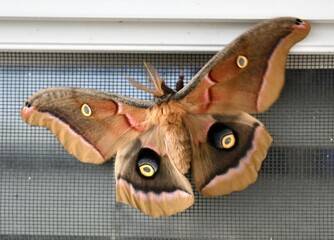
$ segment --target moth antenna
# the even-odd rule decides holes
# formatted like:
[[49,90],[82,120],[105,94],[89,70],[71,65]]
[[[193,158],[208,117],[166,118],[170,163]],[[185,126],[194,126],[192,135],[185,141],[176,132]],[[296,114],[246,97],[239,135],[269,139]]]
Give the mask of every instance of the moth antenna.
[[150,79],[154,85],[156,89],[156,93],[159,93],[154,95],[158,96],[163,96],[164,94],[164,92],[162,88],[162,82],[163,82],[159,75],[157,71],[152,64],[145,62],[144,61],[144,66],[150,78]]
[[149,63],[145,62],[144,61],[144,66],[148,74],[151,81],[154,85],[156,89],[156,90],[146,87],[142,85],[135,80],[131,78],[128,78],[129,82],[134,86],[139,89],[152,94],[157,97],[161,97],[165,95],[175,93],[175,91],[168,87],[165,83],[161,78],[154,66]]
[[128,80],[132,85],[141,90],[152,94],[156,96],[161,96],[156,94],[160,94],[157,91],[146,87],[142,85],[132,78],[128,78]]

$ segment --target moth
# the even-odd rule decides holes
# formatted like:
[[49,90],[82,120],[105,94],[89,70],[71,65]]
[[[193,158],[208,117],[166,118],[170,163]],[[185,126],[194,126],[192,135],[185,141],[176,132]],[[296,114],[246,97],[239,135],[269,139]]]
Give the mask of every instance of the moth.
[[297,42],[305,38],[310,30],[310,24],[297,18],[286,17],[272,19],[259,23],[243,34],[218,53],[184,86],[181,76],[175,90],[167,86],[151,64],[144,64],[155,89],[145,87],[130,78],[131,83],[140,89],[153,94],[154,100],[150,101],[135,99],[107,92],[90,89],[63,87],[48,88],[37,92],[28,99],[21,110],[21,117],[28,124],[45,127],[52,131],[68,152],[84,163],[102,164],[115,156],[116,200],[128,204],[153,217],[169,216],[184,211],[194,204],[194,194],[190,183],[185,175],[191,168],[194,184],[199,192],[206,197],[226,195],[243,189],[255,182],[272,140],[264,125],[249,114],[262,112],[269,108],[279,96],[284,83],[286,59],[290,48]]

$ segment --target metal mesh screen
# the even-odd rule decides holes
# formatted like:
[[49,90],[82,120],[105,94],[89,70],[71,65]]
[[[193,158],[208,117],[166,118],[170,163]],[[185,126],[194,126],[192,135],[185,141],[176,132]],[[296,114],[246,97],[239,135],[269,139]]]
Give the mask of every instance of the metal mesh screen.
[[127,83],[127,77],[131,77],[143,83],[148,79],[142,65],[144,59],[157,67],[169,86],[173,86],[181,71],[188,81],[212,55],[208,54],[132,54],[86,53],[0,53],[0,147],[0,238],[5,239],[269,239],[334,239],[334,107],[334,55],[293,55],[289,57],[286,84],[278,102],[267,112],[256,116],[264,123],[273,137],[274,142],[263,165],[258,181],[243,192],[234,193],[229,196],[207,199],[202,197],[194,190],[196,200],[194,206],[185,212],[169,218],[153,219],[126,205],[115,202],[114,164],[112,160],[104,165],[95,165],[83,164],[67,153],[56,139],[47,129],[30,127],[20,119],[20,109],[25,99],[39,89],[52,86],[78,86],[110,91],[149,100],[149,95],[139,91]]

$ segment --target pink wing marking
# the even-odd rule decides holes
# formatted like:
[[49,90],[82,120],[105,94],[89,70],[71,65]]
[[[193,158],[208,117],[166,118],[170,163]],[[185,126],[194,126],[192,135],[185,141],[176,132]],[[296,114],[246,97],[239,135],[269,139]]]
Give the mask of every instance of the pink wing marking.
[[127,113],[129,112],[126,108],[126,106],[120,103],[116,103],[118,106],[116,114],[121,115],[125,118],[124,119],[128,125],[130,127],[137,131],[142,132],[146,130],[144,125],[134,117],[132,116],[135,114],[131,114]]

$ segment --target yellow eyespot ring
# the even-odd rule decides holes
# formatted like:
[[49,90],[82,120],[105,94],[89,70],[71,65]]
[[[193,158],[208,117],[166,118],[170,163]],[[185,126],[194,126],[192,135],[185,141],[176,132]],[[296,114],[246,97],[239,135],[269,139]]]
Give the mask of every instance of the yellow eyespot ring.
[[139,169],[141,174],[146,177],[151,177],[155,174],[155,170],[154,170],[153,166],[152,166],[148,164],[144,164],[140,166]]
[[84,116],[88,117],[92,115],[92,111],[88,104],[83,104],[81,108],[81,112]]
[[248,65],[248,61],[247,57],[243,56],[244,55],[239,55],[237,58],[236,62],[238,67],[242,69],[243,68],[244,68]]
[[222,148],[226,149],[230,149],[231,148],[235,145],[236,141],[235,136],[234,137],[233,133],[232,133],[225,135],[222,139],[221,144]]

